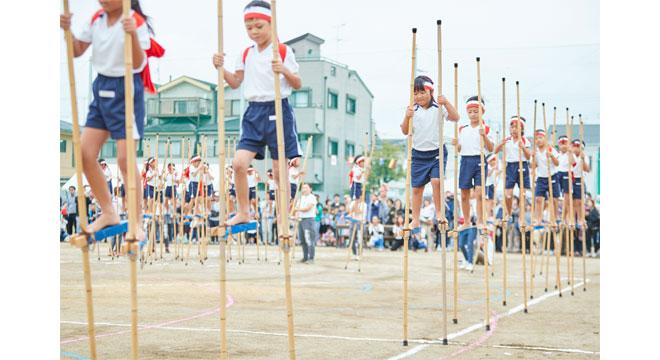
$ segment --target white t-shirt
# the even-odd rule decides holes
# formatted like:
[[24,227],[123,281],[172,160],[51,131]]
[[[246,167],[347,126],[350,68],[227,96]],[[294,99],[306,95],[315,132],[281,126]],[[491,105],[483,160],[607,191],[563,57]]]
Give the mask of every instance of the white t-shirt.
[[563,152],[558,152],[558,158],[559,164],[557,170],[560,172],[568,172],[569,168],[568,150],[567,152],[561,153]]
[[[124,37],[125,33],[122,26],[121,19],[117,20],[112,26],[108,27],[106,14],[102,13],[99,17],[90,21],[86,21],[82,31],[78,38],[81,41],[92,44],[92,52],[91,61],[94,68],[99,74],[112,77],[119,77],[124,76]],[[144,50],[150,49],[150,41],[147,23],[137,14],[131,10],[131,15],[142,19],[143,23],[137,27],[136,32],[140,46]],[[142,72],[147,62],[147,58],[145,54],[143,62],[137,69],[133,69],[133,74]],[[136,18],[136,22],[141,22]]]
[[201,169],[200,171],[198,171],[199,167],[195,167],[194,165],[190,164],[189,167],[189,180],[193,182],[199,182]]
[[173,186],[178,176],[177,172],[171,173],[167,172],[165,176],[165,182],[166,186]]
[[415,106],[413,118],[413,149],[420,151],[427,151],[436,150],[440,147],[439,138],[438,111],[440,111],[444,120],[446,118],[446,114],[443,108],[439,109],[439,104],[434,103],[427,109],[418,105]]
[[432,203],[425,207],[422,207],[420,211],[420,219],[423,221],[428,221],[432,220],[435,216],[435,207],[433,203]]
[[[480,126],[473,127],[469,124],[463,126],[459,128],[458,142],[461,148],[460,153],[461,156],[471,156],[480,155],[481,151],[480,136],[479,132]],[[486,135],[491,142],[493,141],[489,126],[485,125],[485,131]]]
[[372,224],[369,224],[368,230],[370,235],[373,236],[378,236],[382,237],[384,234],[384,228],[383,224],[380,224],[380,223],[376,225]]
[[[583,173],[582,163],[582,159],[577,156],[574,155],[575,163],[574,161],[572,169],[573,177],[576,178],[581,178]],[[586,163],[589,164],[589,162],[588,157],[585,156]]]
[[537,167],[536,168],[536,178],[548,178],[548,164],[550,167],[551,175],[553,175],[558,171],[551,159],[549,165],[548,162],[547,149],[549,149],[549,154],[557,157],[557,151],[551,147],[547,146],[543,151],[537,149],[536,154],[536,159],[535,159]]
[[291,167],[288,169],[289,181],[292,184],[298,184],[298,179],[299,171],[297,167]]
[[212,184],[213,177],[212,176],[209,172],[205,173],[204,172],[203,179],[204,184],[208,186],[208,185]]
[[273,191],[277,189],[277,187],[276,183],[274,179],[268,179],[267,181],[268,187],[268,191],[273,190]]
[[[506,153],[506,162],[509,163],[519,162],[520,159],[519,154],[520,150],[518,144],[520,140],[513,140],[510,136],[506,138],[504,149]],[[530,149],[531,147],[531,143],[528,139],[523,136],[523,143],[525,148]],[[522,161],[524,162],[528,160],[523,153],[522,155],[523,157]]]
[[103,170],[104,175],[106,182],[108,182],[112,180],[112,174],[111,170],[109,166],[106,166],[105,170]]
[[[244,71],[244,79],[242,85],[245,98],[249,101],[274,101],[275,97],[274,88],[274,74],[272,70],[273,50],[272,52],[272,42],[269,46],[260,52],[255,44],[248,51],[244,65],[243,60],[243,51],[237,59],[235,71]],[[289,71],[295,74],[299,72],[299,66],[295,59],[295,55],[290,47],[286,45],[286,55],[283,64]],[[291,85],[286,80],[282,74],[280,74],[280,86],[282,99],[288,97],[292,91]]]
[[307,195],[301,195],[300,197],[299,208],[305,208],[311,205],[310,209],[308,211],[300,212],[298,213],[300,218],[314,218],[316,215],[316,197],[311,193]]
[[489,165],[488,165],[486,182],[486,186],[494,185],[496,177],[496,175],[495,173],[497,169],[497,165],[493,167],[492,167]]
[[248,182],[248,186],[249,188],[253,188],[256,187],[257,184],[256,177],[254,174],[248,174],[247,177]]
[[356,164],[354,164],[352,170],[353,175],[352,176],[352,182],[354,183],[358,183],[362,184],[363,182],[363,180],[362,175],[364,171],[363,168]]
[[150,179],[152,180],[147,180],[147,185],[156,187],[157,175],[156,171],[150,169],[149,168],[146,174],[146,178],[149,179],[151,176],[152,178]]

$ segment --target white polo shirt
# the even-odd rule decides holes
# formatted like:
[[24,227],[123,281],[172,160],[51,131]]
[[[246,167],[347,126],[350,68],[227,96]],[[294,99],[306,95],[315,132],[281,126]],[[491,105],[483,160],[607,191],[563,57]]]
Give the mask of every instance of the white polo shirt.
[[560,172],[568,172],[569,168],[569,164],[568,151],[563,153],[562,152],[558,152],[558,158],[559,164],[557,170]]
[[276,183],[274,179],[268,179],[267,182],[269,191],[272,190],[276,190],[277,188],[277,187]]
[[166,186],[173,186],[178,176],[177,172],[176,171],[172,173],[166,173],[165,178],[165,182]]
[[[124,76],[124,37],[125,33],[122,26],[121,19],[117,20],[112,26],[108,26],[107,21],[107,15],[101,12],[100,16],[94,15],[94,19],[85,22],[82,32],[77,38],[81,41],[92,44],[92,52],[91,61],[94,68],[99,74],[112,77],[119,77]],[[136,33],[141,49],[146,50],[150,48],[150,39],[147,24],[140,15],[131,10],[131,15],[135,18],[138,25],[141,21],[143,23],[137,27]],[[143,62],[137,69],[133,69],[133,74],[142,72],[147,62],[147,58],[145,54]]]
[[535,161],[537,166],[535,172],[536,170],[536,178],[548,178],[548,165],[549,165],[550,169],[551,175],[553,175],[557,172],[557,168],[556,168],[553,163],[551,158],[549,164],[548,163],[548,153],[553,156],[557,157],[558,153],[554,148],[548,146],[542,151],[537,148]]
[[301,195],[300,197],[299,208],[305,208],[311,205],[310,210],[302,212],[298,212],[300,218],[315,218],[316,214],[316,205],[317,203],[315,195],[311,193],[307,195]]
[[106,182],[108,182],[112,180],[112,172],[109,166],[106,165],[105,171],[104,169],[103,171]]
[[249,188],[253,188],[256,187],[257,184],[256,177],[254,174],[248,174],[247,177],[248,182],[248,186]]
[[151,180],[147,180],[147,185],[156,187],[157,175],[156,171],[149,169],[146,174],[146,178],[148,179],[152,176]]
[[[199,182],[200,176],[200,172],[202,171],[198,171],[199,167],[195,167],[194,165],[190,164],[189,167],[189,180],[193,182]],[[197,172],[196,174],[194,173]]]
[[[479,131],[480,127],[478,126],[474,127],[470,124],[463,126],[459,128],[458,142],[461,148],[460,153],[461,156],[471,156],[480,155],[481,152],[480,137]],[[485,132],[488,139],[492,142],[492,137],[489,126],[484,124],[485,128]]]
[[290,184],[298,184],[298,179],[299,171],[297,167],[290,167],[288,170],[289,180]]
[[[577,156],[574,156],[575,161],[573,164],[572,171],[574,179],[575,178],[581,178],[583,173],[582,164],[582,159]],[[589,158],[585,156],[586,163],[589,164],[588,159]]]
[[420,151],[427,151],[436,150],[440,147],[439,137],[438,112],[440,111],[443,120],[446,119],[446,111],[434,102],[428,109],[418,105],[415,106],[413,118],[413,149]]
[[494,185],[496,176],[495,177],[496,174],[495,173],[497,169],[497,163],[496,165],[492,167],[490,165],[486,165],[488,166],[487,171],[486,186]]
[[[506,162],[509,163],[519,162],[520,158],[519,155],[521,152],[523,157],[522,160],[524,162],[528,160],[519,148],[518,144],[520,140],[513,140],[513,138],[509,136],[506,139],[504,150],[506,153]],[[523,136],[522,138],[524,146],[524,148],[531,149],[531,143],[528,139]]]
[[356,164],[354,164],[352,170],[353,173],[352,178],[352,182],[354,183],[358,183],[362,184],[363,182],[363,180],[362,175],[364,171],[363,168]]
[[[274,101],[275,97],[274,86],[274,74],[272,70],[273,51],[272,50],[272,43],[260,52],[255,44],[250,48],[243,64],[243,51],[239,56],[236,63],[235,71],[244,71],[244,79],[242,83],[244,96],[249,101],[256,101],[260,102],[269,101]],[[295,74],[299,72],[299,66],[295,59],[295,55],[290,47],[286,45],[286,55],[283,64],[289,71]],[[291,95],[292,89],[291,85],[285,80],[284,75],[280,74],[280,85],[281,97],[285,98]]]

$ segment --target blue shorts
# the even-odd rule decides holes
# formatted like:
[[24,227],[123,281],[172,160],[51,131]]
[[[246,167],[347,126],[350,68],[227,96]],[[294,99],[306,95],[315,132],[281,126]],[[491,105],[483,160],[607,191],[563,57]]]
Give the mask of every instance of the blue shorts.
[[297,184],[290,183],[290,196],[292,200],[294,199],[297,191]]
[[269,199],[273,201],[275,201],[275,190],[269,190]]
[[[112,139],[117,140],[126,138],[125,133],[125,110],[124,87],[124,77],[110,77],[99,74],[92,84],[93,100],[89,106],[89,110],[86,121],[85,127],[100,129],[109,131]],[[144,87],[140,74],[134,74],[133,78],[134,96],[134,139],[143,138],[145,112]]]
[[[535,196],[538,197],[542,197],[548,199],[549,192],[548,177],[538,177],[536,181]],[[552,192],[553,198],[559,198],[560,194],[559,184],[558,183],[555,174],[551,177],[552,179]]]
[[108,186],[111,196],[115,195],[113,193],[113,189],[112,182],[111,180],[107,182]]
[[560,179],[559,185],[560,183],[561,193],[564,194],[568,194],[569,192],[568,180],[569,176],[568,172],[559,172],[555,175]]
[[149,185],[146,185],[143,191],[143,198],[145,199],[150,198],[154,198],[154,187]]
[[207,194],[206,193],[207,197],[208,197],[212,196],[214,192],[213,184],[208,184],[206,188]]
[[252,199],[256,199],[256,187],[250,187],[249,190],[249,199],[252,200]]
[[232,184],[229,190],[229,193],[230,195],[235,197],[236,195],[234,184],[233,186]]
[[582,179],[580,178],[574,178],[572,184],[573,195],[573,199],[577,200],[581,200],[582,196],[581,197]]
[[350,190],[351,198],[352,199],[359,199],[362,195],[362,183],[354,182],[353,182],[351,186],[351,192]]
[[[417,188],[424,187],[433,178],[439,179],[439,150],[420,151],[413,148],[412,151],[411,180],[412,187]],[[446,170],[447,159],[448,155],[447,148],[443,145],[444,160],[443,171]]]
[[[474,155],[472,156],[461,156],[459,179],[459,189],[471,189],[481,185],[481,176],[480,155]],[[484,177],[487,177],[488,173],[488,169],[487,166],[484,166]]]
[[122,198],[126,196],[126,194],[124,185],[123,183],[120,187],[120,195]]
[[165,197],[171,199],[173,196],[173,186],[166,186],[165,191]]
[[492,185],[487,185],[485,189],[486,197],[487,200],[491,200],[494,199],[495,193],[495,189],[494,184],[490,184]]
[[[241,126],[241,138],[236,150],[246,150],[256,153],[255,158],[260,161],[265,158],[264,146],[267,146],[270,153],[271,159],[278,160],[275,112],[275,104],[273,100],[268,102],[249,102],[249,105],[244,114]],[[289,159],[301,156],[302,150],[299,145],[294,113],[286,98],[282,100],[283,129],[285,146],[285,156]]]
[[188,194],[190,194],[186,197],[189,199],[190,198],[194,198],[197,196],[198,196],[200,190],[199,186],[199,182],[196,182],[192,181],[189,183]]
[[[506,170],[506,174],[505,189],[513,189],[517,183],[520,189],[519,162],[507,162]],[[530,189],[529,166],[527,161],[523,161],[523,184],[525,189]]]

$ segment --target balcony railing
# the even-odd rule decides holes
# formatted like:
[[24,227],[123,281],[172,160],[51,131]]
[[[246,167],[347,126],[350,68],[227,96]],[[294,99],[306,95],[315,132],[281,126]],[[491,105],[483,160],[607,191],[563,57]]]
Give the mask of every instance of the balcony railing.
[[213,105],[212,100],[200,98],[154,98],[147,101],[147,115],[157,117],[169,117],[192,116],[211,116]]

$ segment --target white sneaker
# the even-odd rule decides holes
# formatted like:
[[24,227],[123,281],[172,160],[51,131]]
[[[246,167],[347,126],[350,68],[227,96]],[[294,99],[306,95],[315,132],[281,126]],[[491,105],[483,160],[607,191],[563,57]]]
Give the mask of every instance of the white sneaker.
[[467,264],[467,262],[463,261],[461,261],[459,265],[459,269],[465,269]]
[[474,265],[470,263],[468,263],[465,267],[466,270],[471,271],[474,269]]

